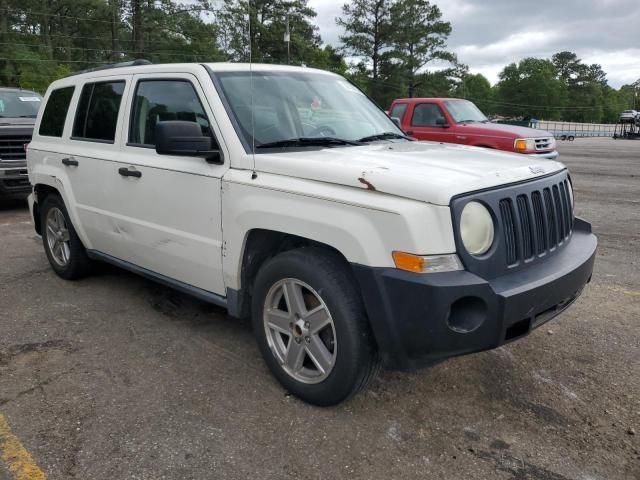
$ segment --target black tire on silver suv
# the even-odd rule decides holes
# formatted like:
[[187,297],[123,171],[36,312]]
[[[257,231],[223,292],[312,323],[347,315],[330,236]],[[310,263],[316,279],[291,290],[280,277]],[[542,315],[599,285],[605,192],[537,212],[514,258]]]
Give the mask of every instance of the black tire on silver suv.
[[50,264],[56,274],[65,279],[71,280],[83,277],[90,271],[91,261],[87,256],[86,251],[72,224],[63,201],[58,195],[48,195],[45,199],[41,208],[41,226],[43,245]]
[[289,392],[310,403],[322,406],[335,405],[361,390],[375,375],[378,369],[378,360],[362,300],[348,266],[342,258],[330,251],[313,247],[305,247],[280,254],[266,262],[259,271],[255,281],[252,302],[252,316],[253,326],[261,352],[272,373]]

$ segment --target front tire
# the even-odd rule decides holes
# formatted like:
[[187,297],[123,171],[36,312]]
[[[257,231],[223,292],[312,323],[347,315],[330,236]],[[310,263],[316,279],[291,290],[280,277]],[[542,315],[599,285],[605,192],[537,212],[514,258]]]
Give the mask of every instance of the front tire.
[[58,195],[50,195],[45,198],[41,210],[41,220],[43,245],[50,264],[57,275],[68,280],[78,279],[84,276],[90,271],[91,261],[87,256],[86,251],[73,226],[64,203]]
[[336,253],[317,248],[306,247],[282,253],[271,259],[260,269],[255,281],[252,303],[252,318],[254,330],[262,355],[273,374],[288,391],[305,401],[320,406],[334,405],[350,397],[366,386],[377,371],[378,362],[363,303],[348,266]]

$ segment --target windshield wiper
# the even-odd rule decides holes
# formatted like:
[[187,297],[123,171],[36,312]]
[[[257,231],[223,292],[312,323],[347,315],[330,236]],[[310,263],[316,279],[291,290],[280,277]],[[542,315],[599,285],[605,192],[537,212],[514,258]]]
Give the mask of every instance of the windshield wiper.
[[297,138],[287,139],[264,143],[255,146],[256,149],[269,148],[304,147],[311,146],[327,146],[348,145],[352,145],[354,146],[363,144],[361,142],[342,139],[334,137],[301,137]]
[[405,135],[398,134],[393,132],[383,132],[383,133],[367,136],[359,139],[358,142],[364,142],[364,143],[378,140],[393,139],[395,138],[400,139],[405,139],[413,142],[413,139]]

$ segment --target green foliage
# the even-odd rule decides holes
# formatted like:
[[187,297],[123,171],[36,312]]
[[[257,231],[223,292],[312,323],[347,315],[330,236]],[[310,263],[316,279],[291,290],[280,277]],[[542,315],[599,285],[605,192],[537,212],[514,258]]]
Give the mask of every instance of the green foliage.
[[[316,12],[303,0],[226,0],[222,2],[165,0],[0,0],[0,85],[19,86],[44,92],[50,82],[80,69],[142,57],[157,63],[184,62],[247,61],[262,62],[301,65],[328,70],[347,76],[386,109],[394,99],[408,96],[437,97],[453,96],[471,99],[488,115],[590,122],[616,122],[621,111],[632,108],[640,109],[640,80],[617,90],[610,87],[600,65],[583,63],[574,52],[560,51],[550,59],[528,58],[505,67],[497,84],[492,87],[483,75],[470,73],[446,47],[451,28],[436,5],[426,0],[353,0],[345,4],[336,23],[344,28],[341,48],[323,45],[314,22]],[[358,59],[348,66],[344,55]],[[290,43],[283,41],[288,24]]]
[[[228,58],[233,61],[249,61],[250,45],[252,61],[256,62],[300,65],[313,62],[320,55],[321,39],[312,20],[316,15],[315,11],[307,5],[307,0],[250,0],[225,0],[217,21],[220,31],[223,49]],[[284,37],[288,18],[290,37],[289,54]],[[248,22],[251,15],[251,30]]]
[[481,74],[465,74],[453,90],[454,96],[471,100],[487,115],[493,115],[496,110],[494,101],[494,92],[488,79]]
[[549,59],[525,58],[517,64],[509,64],[499,75],[500,80],[496,87],[496,98],[498,99],[501,113],[509,116],[534,117],[548,119],[560,119],[560,108],[564,106],[567,92],[567,87],[564,82],[557,78],[556,68]]
[[449,22],[442,21],[442,13],[438,7],[425,0],[398,0],[391,6],[392,48],[390,55],[403,73],[408,86],[407,93],[409,97],[414,96],[416,89],[420,84],[419,72],[423,70],[429,63],[435,60],[442,60],[454,64],[457,60],[454,54],[446,50],[446,41],[451,32],[451,26]]

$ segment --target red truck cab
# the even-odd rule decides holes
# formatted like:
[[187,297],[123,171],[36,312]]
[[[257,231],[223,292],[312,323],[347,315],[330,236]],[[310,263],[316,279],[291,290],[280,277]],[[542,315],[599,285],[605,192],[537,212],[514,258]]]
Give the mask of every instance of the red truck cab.
[[389,116],[397,121],[406,134],[419,140],[453,143],[501,150],[550,159],[555,159],[558,155],[554,136],[547,131],[518,126],[493,123],[471,102],[463,99],[447,98],[407,98],[394,100],[389,110]]

